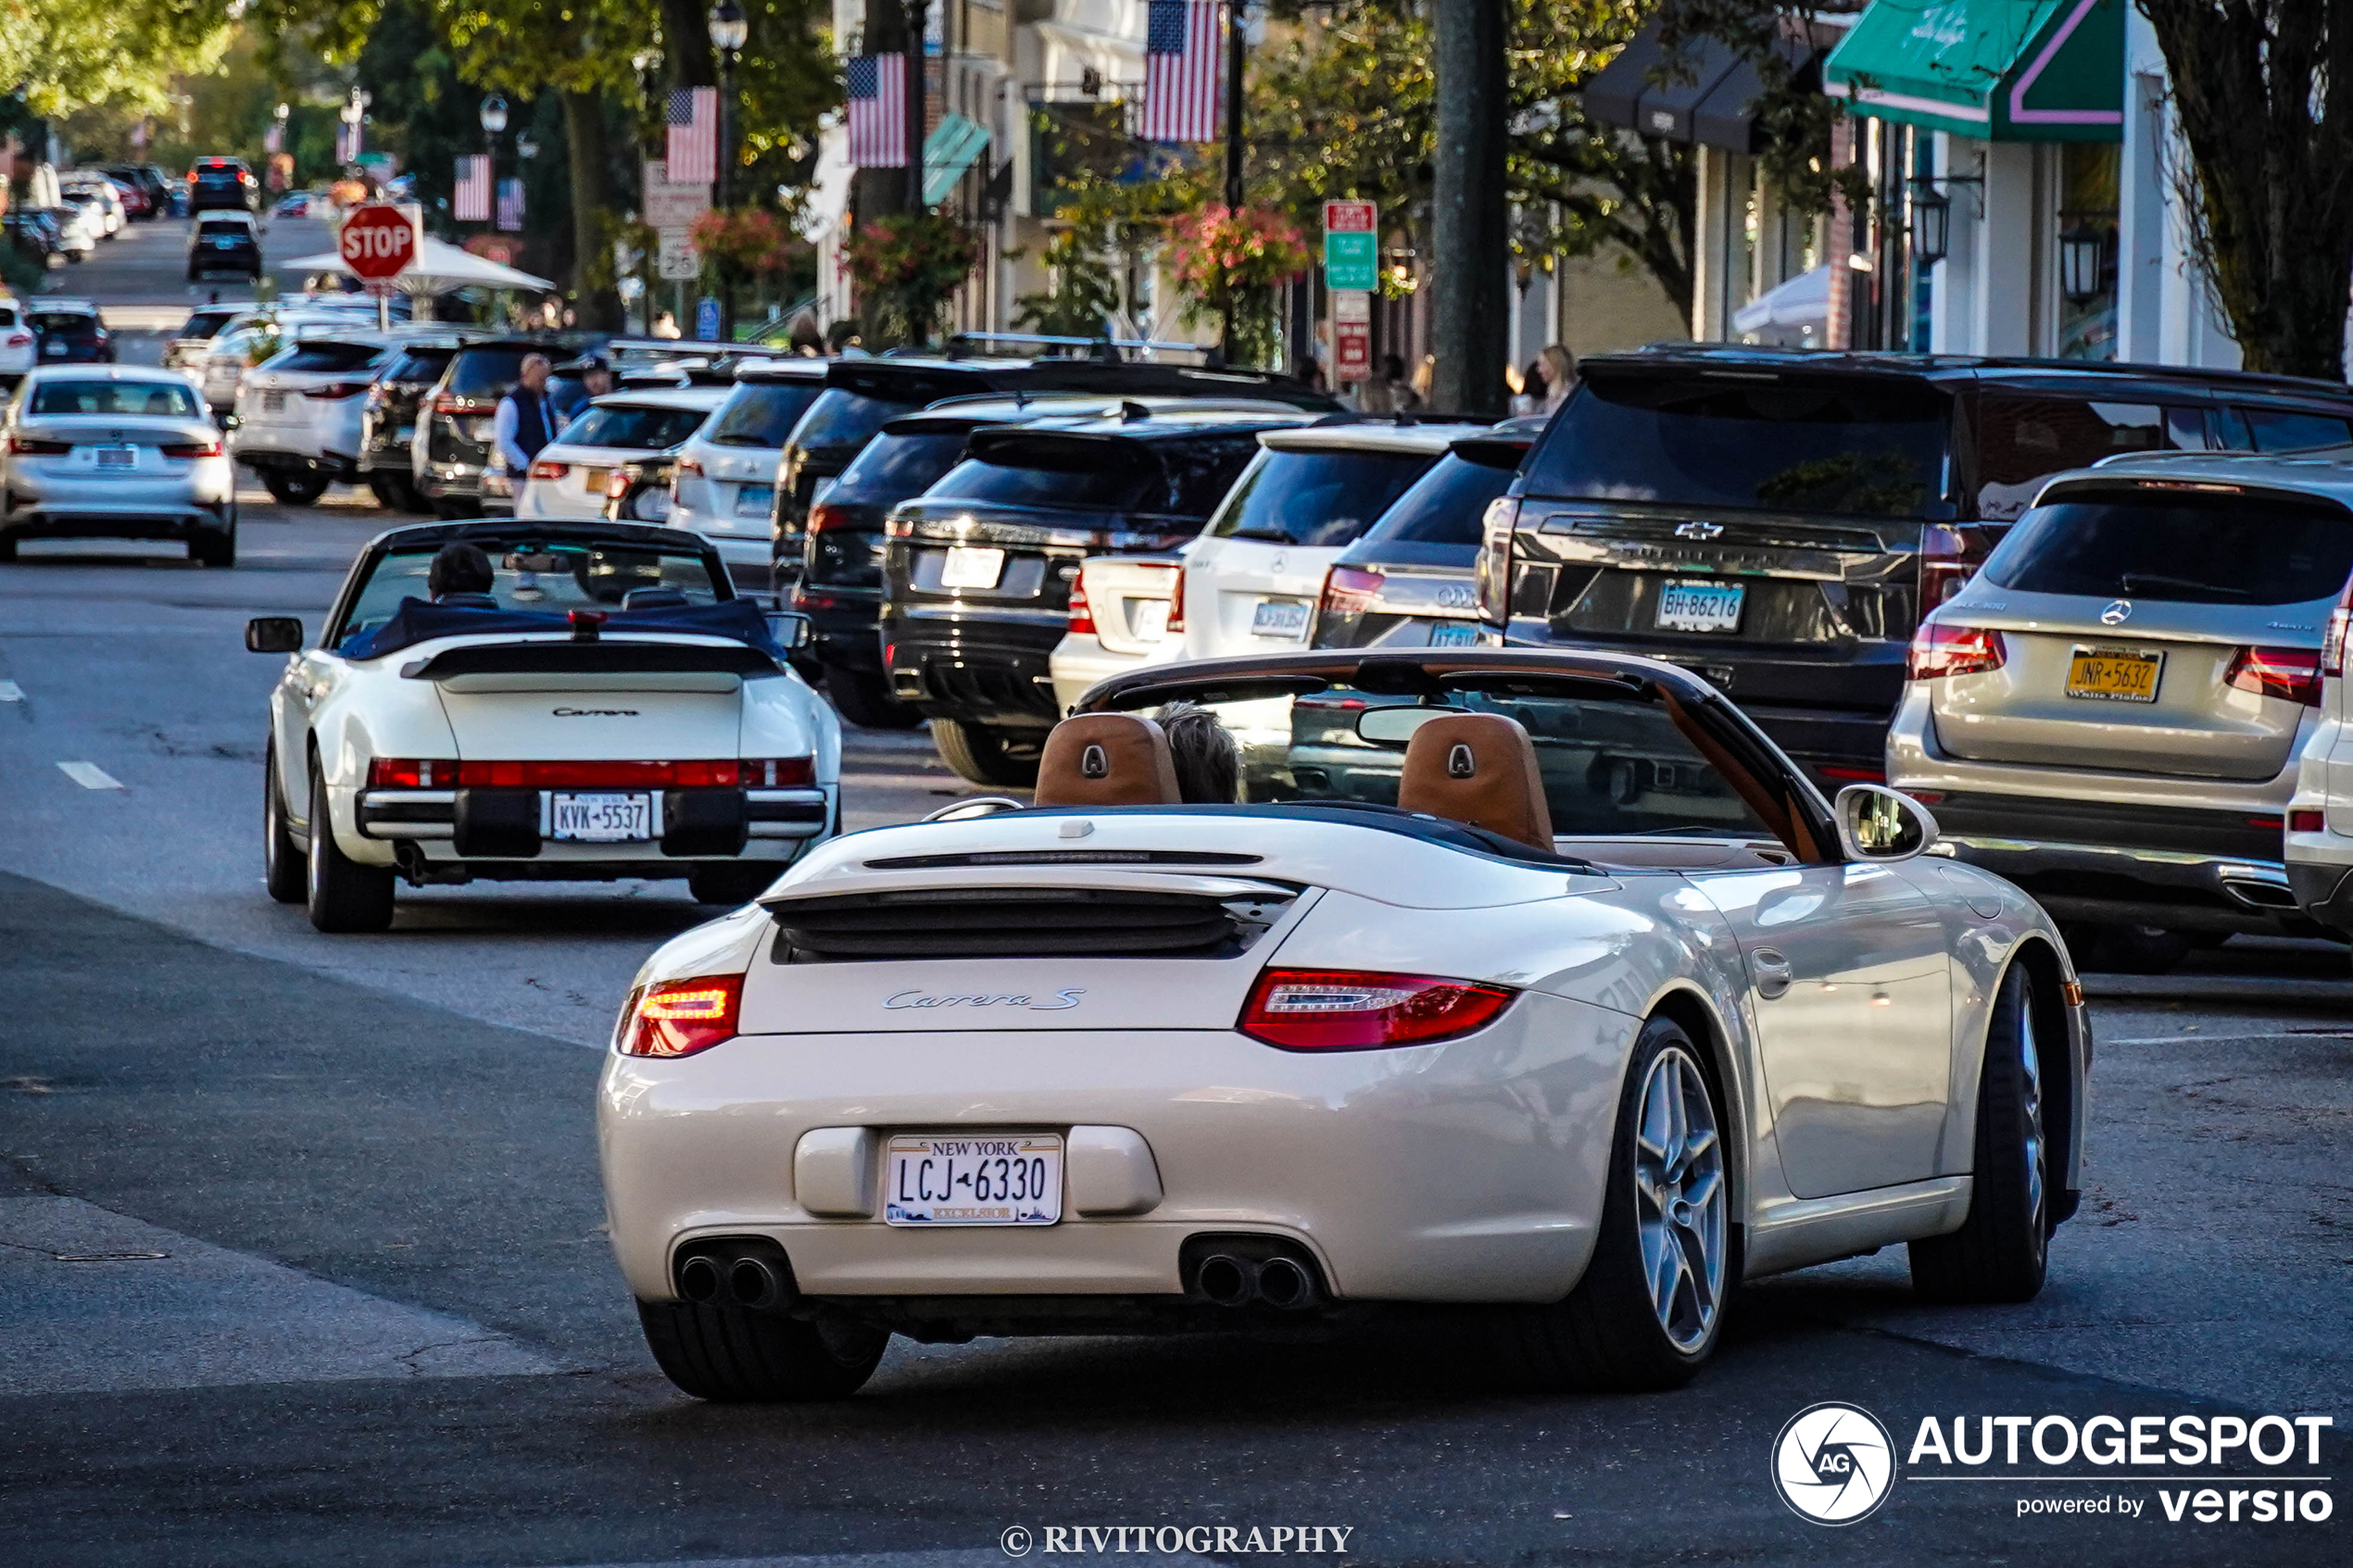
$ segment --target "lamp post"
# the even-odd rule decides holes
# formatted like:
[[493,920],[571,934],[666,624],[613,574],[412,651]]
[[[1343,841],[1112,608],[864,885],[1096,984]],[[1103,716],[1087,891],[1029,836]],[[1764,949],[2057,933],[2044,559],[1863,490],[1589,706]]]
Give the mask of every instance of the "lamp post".
[[[724,211],[731,204],[733,166],[735,162],[734,126],[735,74],[740,53],[748,39],[748,22],[737,0],[722,0],[708,13],[709,38],[718,56],[721,75],[714,207]],[[718,336],[722,342],[733,342],[735,328],[733,283],[723,260],[718,266],[720,320]]]

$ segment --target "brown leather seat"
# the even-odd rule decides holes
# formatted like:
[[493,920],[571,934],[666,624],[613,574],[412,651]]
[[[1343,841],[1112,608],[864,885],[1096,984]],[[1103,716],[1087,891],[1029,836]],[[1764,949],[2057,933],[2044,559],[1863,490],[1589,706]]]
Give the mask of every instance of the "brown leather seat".
[[1038,807],[1096,807],[1178,804],[1181,798],[1168,741],[1157,722],[1133,714],[1096,713],[1065,718],[1051,732],[1042,752],[1035,800]]
[[1463,713],[1428,720],[1413,733],[1404,759],[1398,801],[1401,808],[1478,827],[1550,853],[1554,850],[1551,820],[1533,744],[1519,722],[1500,714]]

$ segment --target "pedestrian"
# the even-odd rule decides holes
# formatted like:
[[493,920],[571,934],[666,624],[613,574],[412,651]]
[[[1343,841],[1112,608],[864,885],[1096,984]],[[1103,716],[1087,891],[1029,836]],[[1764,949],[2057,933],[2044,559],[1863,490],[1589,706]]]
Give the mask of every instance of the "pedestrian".
[[1426,354],[1415,370],[1408,388],[1410,400],[1403,405],[1402,411],[1412,412],[1427,407],[1433,393],[1436,369],[1436,356]]
[[1544,360],[1541,358],[1531,360],[1518,375],[1518,383],[1509,403],[1510,411],[1515,417],[1537,413],[1541,408],[1547,392]]
[[1240,767],[1238,745],[1212,709],[1189,702],[1177,702],[1164,709],[1158,721],[1168,742],[1181,802],[1188,804],[1232,804],[1239,800]]
[[557,420],[546,390],[552,365],[547,356],[533,352],[522,360],[519,383],[497,404],[494,424],[496,444],[512,482],[519,488],[537,453],[553,440]]
[[1401,356],[1391,352],[1383,357],[1379,372],[1365,383],[1359,399],[1359,408],[1365,413],[1408,414],[1420,406],[1420,399],[1407,381],[1404,363]]
[[549,395],[560,429],[586,409],[591,400],[614,391],[616,379],[609,362],[599,356],[591,354],[581,358],[569,368],[579,371],[578,380],[555,383]]
[[658,312],[648,334],[655,338],[676,340],[683,336],[673,311],[665,308]]
[[1563,345],[1555,343],[1542,350],[1541,362],[1544,368],[1545,394],[1543,401],[1536,411],[1547,415],[1555,411],[1567,397],[1577,379],[1576,362],[1572,352]]

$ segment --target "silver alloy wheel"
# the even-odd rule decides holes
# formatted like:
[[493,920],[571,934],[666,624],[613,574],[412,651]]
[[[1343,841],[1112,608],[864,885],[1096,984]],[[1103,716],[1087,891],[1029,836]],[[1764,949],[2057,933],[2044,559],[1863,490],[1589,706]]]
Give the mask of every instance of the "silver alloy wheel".
[[1713,1328],[1723,1293],[1727,1231],[1721,1140],[1699,1063],[1679,1047],[1669,1047],[1653,1060],[1641,1094],[1635,1152],[1636,1216],[1648,1289],[1661,1327],[1678,1350],[1695,1351],[1705,1343]]
[[2041,1093],[2039,1052],[2029,994],[2020,994],[2019,1037],[2021,1106],[2024,1125],[2022,1138],[2031,1233],[2038,1254],[2043,1250],[2045,1230],[2045,1132]]

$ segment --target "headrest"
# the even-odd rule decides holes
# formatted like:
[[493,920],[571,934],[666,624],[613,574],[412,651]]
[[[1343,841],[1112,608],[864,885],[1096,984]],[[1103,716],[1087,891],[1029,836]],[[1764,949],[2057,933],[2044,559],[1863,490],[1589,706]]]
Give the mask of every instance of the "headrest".
[[1549,852],[1554,852],[1550,814],[1533,744],[1519,722],[1499,714],[1460,713],[1428,720],[1412,734],[1403,763],[1398,802],[1401,808],[1475,826]]
[[1040,807],[1094,807],[1178,804],[1181,798],[1168,742],[1157,722],[1131,714],[1099,713],[1067,717],[1051,732],[1042,752],[1034,803]]
[[466,592],[451,592],[441,595],[434,603],[446,608],[460,608],[488,609],[496,609],[501,608],[495,596],[488,593]]
[[623,596],[622,608],[625,610],[634,610],[684,607],[689,602],[685,593],[677,588],[658,586],[632,589]]

